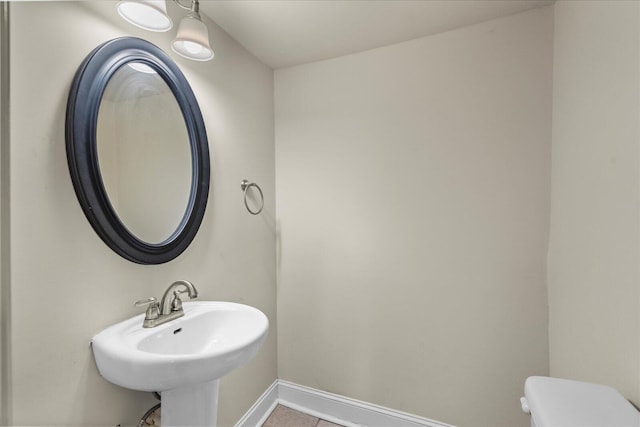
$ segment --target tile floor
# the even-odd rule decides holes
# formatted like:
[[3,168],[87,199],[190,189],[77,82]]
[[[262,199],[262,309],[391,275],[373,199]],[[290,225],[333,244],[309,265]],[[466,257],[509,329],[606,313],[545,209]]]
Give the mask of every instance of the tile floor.
[[262,426],[263,427],[342,427],[340,425],[326,421],[281,405],[277,405],[276,407]]

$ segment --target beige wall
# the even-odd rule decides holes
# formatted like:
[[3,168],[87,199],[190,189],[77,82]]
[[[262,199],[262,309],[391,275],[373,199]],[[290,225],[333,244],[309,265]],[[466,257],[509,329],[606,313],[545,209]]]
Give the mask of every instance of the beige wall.
[[640,124],[640,4],[636,1],[560,1],[555,6],[552,183],[550,243],[548,266],[550,363],[551,375],[607,384],[616,387],[636,404],[640,404],[640,276],[638,267],[640,255],[640,162],[639,158]]
[[7,425],[6,409],[7,389],[7,353],[6,336],[9,326],[9,314],[6,302],[8,298],[5,294],[8,290],[5,278],[8,272],[7,261],[8,246],[7,213],[8,207],[7,198],[8,181],[7,177],[8,137],[8,99],[5,87],[8,87],[8,73],[9,69],[8,52],[8,11],[6,2],[0,2],[0,425]]
[[[97,372],[89,344],[91,337],[105,327],[140,312],[132,301],[154,295],[158,296],[175,279],[189,279],[199,288],[202,300],[229,300],[253,305],[265,312],[271,321],[270,336],[255,360],[221,381],[219,426],[232,426],[276,378],[275,228],[274,209],[273,74],[209,20],[208,24],[217,56],[212,62],[198,63],[185,60],[171,53],[169,47],[173,32],[157,34],[135,29],[117,16],[114,2],[13,2],[11,8],[11,230],[11,421],[13,425],[134,425],[155,400],[150,394],[124,390],[105,381]],[[126,35],[140,36],[157,44],[177,61],[196,93],[206,124],[212,158],[212,172],[210,200],[201,230],[188,250],[175,260],[160,266],[138,266],[119,257],[98,238],[81,211],[70,180],[65,153],[64,124],[68,90],[75,71],[84,57],[97,45],[109,39]],[[261,217],[249,215],[243,206],[240,182],[243,177],[258,182],[264,190],[266,207]],[[171,12],[178,17],[175,5],[170,4]]]
[[526,376],[548,373],[546,267],[550,181],[553,8],[544,8],[425,38],[344,57],[275,71],[277,206],[279,234],[278,287],[278,374],[283,379],[461,426],[526,426],[530,422],[518,406]]

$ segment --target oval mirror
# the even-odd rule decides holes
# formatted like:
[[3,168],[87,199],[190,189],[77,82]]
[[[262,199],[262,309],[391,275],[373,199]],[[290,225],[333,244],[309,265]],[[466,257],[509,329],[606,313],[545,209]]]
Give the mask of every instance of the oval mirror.
[[88,220],[102,240],[118,254],[136,263],[153,264],[167,262],[182,253],[194,238],[204,215],[209,189],[209,152],[204,123],[195,97],[186,79],[177,66],[165,53],[154,45],[141,39],[126,37],[109,41],[95,49],[80,66],[73,81],[67,106],[66,145],[70,173],[79,202]]

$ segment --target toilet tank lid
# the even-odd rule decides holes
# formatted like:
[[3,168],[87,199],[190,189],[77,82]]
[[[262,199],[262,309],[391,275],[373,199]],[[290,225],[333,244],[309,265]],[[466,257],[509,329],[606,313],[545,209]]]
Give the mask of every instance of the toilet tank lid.
[[525,383],[525,395],[533,420],[537,427],[600,427],[604,426],[613,427],[640,427],[640,413],[614,388],[602,385],[555,378],[534,376],[527,379]]

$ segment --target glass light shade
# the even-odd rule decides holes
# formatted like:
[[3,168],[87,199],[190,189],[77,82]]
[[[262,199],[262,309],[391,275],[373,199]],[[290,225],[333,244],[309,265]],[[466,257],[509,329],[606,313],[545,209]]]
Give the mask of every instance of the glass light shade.
[[191,13],[180,21],[176,37],[172,44],[172,50],[183,57],[193,60],[202,61],[210,60],[214,57],[214,53],[209,44],[209,40],[207,27],[199,18],[196,14]]
[[137,1],[129,0],[119,0],[117,7],[118,13],[128,22],[134,25],[147,30],[159,32],[167,31],[171,29],[173,24],[166,11],[166,4],[164,0],[141,0]]

